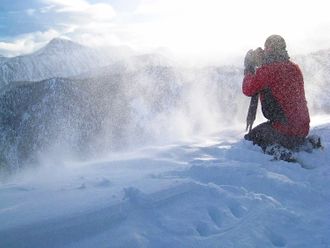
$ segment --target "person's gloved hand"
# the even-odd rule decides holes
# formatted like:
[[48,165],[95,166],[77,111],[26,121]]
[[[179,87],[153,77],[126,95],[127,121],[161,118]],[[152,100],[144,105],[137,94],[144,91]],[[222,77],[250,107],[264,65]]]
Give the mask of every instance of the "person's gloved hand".
[[264,50],[260,47],[257,48],[257,49],[253,51],[254,55],[254,59],[256,67],[258,67],[262,66],[262,65],[264,61]]
[[248,51],[245,57],[244,62],[244,68],[245,66],[244,74],[246,75],[248,73],[254,73],[255,71],[256,64],[255,59],[254,52],[252,49]]

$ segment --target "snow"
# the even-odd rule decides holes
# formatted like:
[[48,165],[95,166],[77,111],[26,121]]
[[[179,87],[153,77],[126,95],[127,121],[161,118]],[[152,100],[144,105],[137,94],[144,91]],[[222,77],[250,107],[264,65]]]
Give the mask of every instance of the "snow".
[[0,88],[13,82],[22,81],[39,81],[55,77],[70,77],[77,76],[84,73],[86,74],[98,68],[111,65],[120,60],[132,54],[131,51],[122,47],[110,47],[105,50],[102,50],[83,46],[77,43],[65,39],[55,38],[49,42],[46,46],[31,54],[24,55],[10,58],[0,57],[0,76],[1,80],[0,84]]
[[[242,70],[234,67],[191,69],[177,69],[164,58],[153,54],[133,57],[131,61],[121,61],[126,55],[110,50],[103,54],[96,50],[75,44],[67,40],[55,39],[44,48],[32,54],[13,58],[0,58],[0,73],[4,85],[12,81],[44,79],[73,76],[77,78],[104,74],[106,80],[114,71],[129,75],[136,72],[139,80],[128,81],[128,98],[137,124],[161,139],[158,143],[174,141],[172,136],[181,140],[170,144],[156,145],[123,152],[112,153],[97,160],[81,162],[67,160],[56,150],[40,155],[41,165],[37,168],[29,166],[7,179],[0,178],[0,247],[67,247],[214,247],[330,247],[330,190],[328,186],[330,178],[329,161],[330,115],[315,116],[316,113],[329,113],[327,88],[329,51],[297,59],[304,72],[308,101],[312,117],[312,133],[321,136],[324,149],[316,150],[311,153],[301,152],[296,155],[301,164],[273,161],[271,157],[262,153],[261,149],[242,139],[244,127],[236,127],[245,117],[248,99],[241,95]],[[183,93],[181,104],[176,105],[172,102],[179,88]],[[210,136],[194,137],[214,130],[223,130]],[[50,79],[50,86],[54,86],[66,79]],[[128,129],[127,136],[132,137],[138,129]],[[153,111],[154,106],[165,106],[160,113]],[[21,118],[26,121],[32,118],[27,111]],[[127,124],[119,119],[115,126]],[[113,130],[100,138],[106,139]],[[67,102],[66,98],[59,98],[61,102]],[[174,112],[169,106],[177,107]],[[322,63],[316,63],[322,57]],[[259,113],[257,121],[261,121]],[[61,145],[62,150],[68,149]]]
[[236,129],[223,131],[208,137],[167,145],[145,147],[135,151],[111,154],[102,160],[79,163],[74,162],[46,164],[38,169],[34,168],[16,175],[0,184],[0,247],[300,247],[330,247],[330,189],[328,185],[330,178],[329,160],[330,121],[328,116],[313,118],[313,126],[311,133],[320,135],[325,149],[308,153],[298,154],[311,169],[303,168],[298,164],[281,161],[272,161],[270,156],[264,155],[259,148],[246,141],[242,140],[243,132]]

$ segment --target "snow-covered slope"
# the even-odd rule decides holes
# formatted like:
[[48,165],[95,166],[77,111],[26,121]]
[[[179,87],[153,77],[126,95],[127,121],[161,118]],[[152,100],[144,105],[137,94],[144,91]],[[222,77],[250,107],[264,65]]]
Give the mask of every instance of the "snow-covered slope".
[[[247,98],[240,94],[241,75],[236,68],[205,68],[197,70],[190,69],[180,70],[169,65],[161,66],[158,57],[151,59],[147,60],[143,57],[135,57],[130,69],[121,67],[116,70],[106,67],[89,77],[82,75],[75,79],[54,78],[36,82],[12,82],[0,90],[0,109],[2,114],[0,118],[0,168],[11,169],[21,167],[27,167],[26,161],[36,163],[40,153],[46,154],[55,147],[68,147],[61,150],[59,157],[70,152],[80,157],[78,151],[83,151],[84,157],[88,154],[107,152],[130,147],[134,147],[160,141],[177,140],[202,133],[213,131],[236,122],[239,116],[242,124],[245,117]],[[145,62],[140,63],[141,59]]]
[[39,81],[55,77],[68,77],[78,75],[82,73],[90,71],[96,68],[108,65],[130,54],[131,52],[120,47],[101,50],[86,47],[68,40],[56,38],[49,42],[46,46],[31,54],[12,58],[6,58],[6,61],[2,62],[0,57],[0,88],[4,85],[14,81]]
[[32,171],[19,174],[0,185],[0,247],[24,248],[47,247],[127,247],[223,247],[227,248],[246,247],[294,247],[305,248],[330,246],[330,190],[327,186],[330,179],[330,153],[328,149],[330,142],[330,120],[328,116],[325,124],[314,126],[311,132],[322,136],[325,149],[299,155],[308,163],[312,164],[314,169],[305,169],[296,164],[279,161],[271,161],[271,157],[263,154],[260,149],[247,142],[241,140],[243,133],[237,130],[227,130],[208,138],[158,147],[147,147],[134,152],[113,154],[103,161],[87,162],[83,164],[69,163],[61,164],[56,162]]
[[[16,169],[21,165],[24,160],[26,163],[35,161],[39,153],[48,151],[49,147],[59,146],[60,147],[69,146],[72,152],[79,151],[83,146],[78,144],[86,144],[92,135],[95,135],[96,130],[99,126],[97,117],[95,114],[95,106],[91,105],[91,95],[83,89],[82,85],[78,85],[73,81],[66,79],[57,78],[33,83],[27,82],[13,83],[9,86],[4,88],[0,93],[0,109],[1,113],[0,120],[0,170],[10,164],[12,169]],[[94,125],[90,127],[85,124],[93,122]]]
[[6,61],[9,59],[1,55],[0,56],[0,65],[1,65]]

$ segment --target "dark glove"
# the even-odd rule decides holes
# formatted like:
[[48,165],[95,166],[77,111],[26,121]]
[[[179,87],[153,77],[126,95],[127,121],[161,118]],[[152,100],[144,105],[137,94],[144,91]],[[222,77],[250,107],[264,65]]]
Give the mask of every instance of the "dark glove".
[[245,57],[244,62],[244,68],[245,66],[244,75],[246,75],[248,73],[255,73],[256,61],[255,63],[254,52],[252,49],[248,51]]
[[258,47],[255,51],[254,49],[254,60],[257,67],[259,67],[264,63],[264,59],[265,55],[264,54],[264,50],[262,48]]

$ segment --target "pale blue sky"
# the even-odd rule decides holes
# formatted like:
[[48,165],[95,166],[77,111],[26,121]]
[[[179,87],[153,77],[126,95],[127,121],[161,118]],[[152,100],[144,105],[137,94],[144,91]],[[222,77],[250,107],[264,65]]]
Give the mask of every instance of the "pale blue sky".
[[32,52],[46,44],[51,39],[57,37],[65,37],[86,45],[95,46],[120,45],[127,45],[138,50],[165,48],[182,57],[208,58],[225,58],[242,54],[247,49],[263,45],[265,39],[270,35],[276,33],[282,35],[287,40],[289,52],[296,53],[308,52],[330,47],[330,19],[327,0],[279,0],[275,1],[259,0],[233,0],[229,1],[215,0],[23,0],[0,0],[0,54],[7,56],[14,56]]

